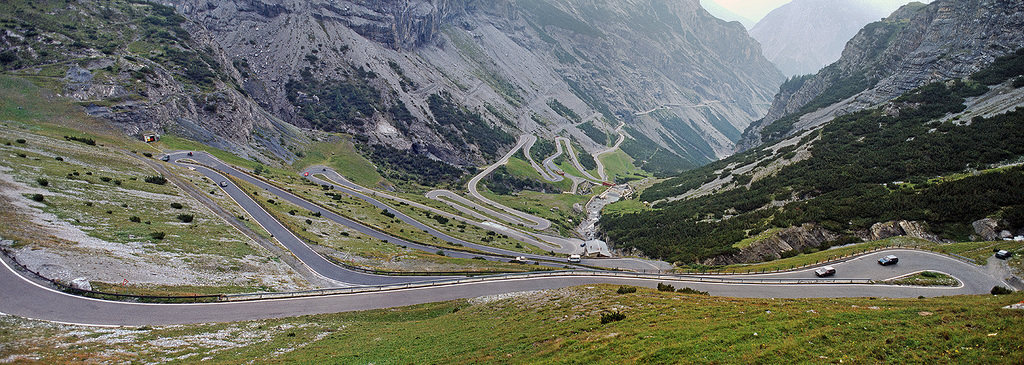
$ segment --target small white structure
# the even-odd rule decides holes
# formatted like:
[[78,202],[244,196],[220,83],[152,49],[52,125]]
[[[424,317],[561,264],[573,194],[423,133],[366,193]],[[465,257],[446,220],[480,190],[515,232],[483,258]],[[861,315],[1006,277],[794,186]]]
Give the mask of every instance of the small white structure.
[[160,137],[161,136],[157,133],[153,132],[145,132],[147,133],[143,133],[142,138],[143,136],[143,141],[148,143],[153,142],[159,141]]

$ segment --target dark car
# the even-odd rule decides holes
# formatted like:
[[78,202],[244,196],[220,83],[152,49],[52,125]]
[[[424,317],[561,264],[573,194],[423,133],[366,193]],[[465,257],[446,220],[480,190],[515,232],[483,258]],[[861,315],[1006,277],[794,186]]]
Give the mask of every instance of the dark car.
[[171,159],[170,158],[169,155],[165,155],[161,157],[161,160],[167,162]]
[[1001,259],[1005,259],[1003,260],[1010,258],[1012,255],[1012,253],[1006,250],[999,250],[995,255],[995,257]]
[[833,275],[836,273],[836,269],[834,267],[828,266],[827,267],[823,267],[816,270],[815,269],[815,274],[819,277],[824,277]]
[[219,185],[222,187],[227,187],[228,185],[227,181],[220,181]]
[[894,255],[888,255],[879,259],[878,258],[878,263],[883,266],[892,265],[898,263],[899,259]]

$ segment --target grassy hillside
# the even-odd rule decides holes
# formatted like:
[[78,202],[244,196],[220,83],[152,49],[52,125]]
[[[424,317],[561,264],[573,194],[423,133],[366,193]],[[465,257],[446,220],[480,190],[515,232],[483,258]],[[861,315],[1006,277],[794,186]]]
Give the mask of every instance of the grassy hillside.
[[[702,167],[646,189],[638,198],[647,202],[678,196],[713,181],[725,182],[711,195],[657,204],[654,211],[608,215],[602,220],[602,227],[616,247],[635,247],[652,256],[671,261],[693,261],[738,250],[733,244],[773,227],[784,228],[814,221],[839,234],[853,235],[877,222],[903,219],[927,222],[933,232],[951,240],[968,240],[973,233],[972,222],[989,216],[1002,220],[1005,229],[1024,230],[1024,196],[1020,195],[1024,178],[1024,167],[1014,165],[1024,154],[1024,110],[1019,109],[998,115],[961,120],[956,114],[964,111],[965,98],[983,95],[989,88],[978,81],[934,83],[913,91],[884,106],[842,116],[787,147],[766,146]],[[972,77],[991,85],[1021,76],[1023,57],[1013,55],[998,60],[992,67]],[[798,149],[809,149],[810,157],[799,156]]]
[[[491,363],[520,364],[626,364],[683,363],[777,364],[784,363],[833,364],[905,363],[910,364],[960,363],[1012,364],[1024,361],[1024,311],[1000,308],[1024,300],[1024,294],[916,299],[737,299],[655,291],[646,287],[630,294],[617,294],[617,286],[600,285],[536,292],[528,292],[391,309],[250,322],[129,329],[111,329],[60,325],[0,316],[0,356],[25,363],[80,361],[168,363],[191,363],[200,360],[212,364],[258,363],[355,363],[362,364],[425,363],[466,364]],[[622,313],[623,319],[602,324],[602,315]]]

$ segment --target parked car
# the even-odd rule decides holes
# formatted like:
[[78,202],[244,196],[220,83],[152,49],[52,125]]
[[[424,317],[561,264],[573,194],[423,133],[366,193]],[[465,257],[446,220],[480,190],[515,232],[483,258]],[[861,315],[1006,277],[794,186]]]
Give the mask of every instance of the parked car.
[[1000,251],[996,252],[995,257],[1001,259],[1005,259],[1003,260],[1010,258],[1012,255],[1012,253],[1006,250],[998,250]]
[[899,260],[897,256],[893,255],[888,255],[878,259],[878,263],[884,266],[897,264]]
[[833,275],[836,273],[836,269],[834,267],[828,266],[827,267],[823,267],[816,270],[815,269],[815,274],[819,277],[824,277]]
[[570,263],[580,263],[581,261],[581,255],[575,254],[571,255],[570,254],[567,260]]
[[165,155],[161,157],[161,160],[165,162],[169,162],[170,157],[168,156],[170,155]]

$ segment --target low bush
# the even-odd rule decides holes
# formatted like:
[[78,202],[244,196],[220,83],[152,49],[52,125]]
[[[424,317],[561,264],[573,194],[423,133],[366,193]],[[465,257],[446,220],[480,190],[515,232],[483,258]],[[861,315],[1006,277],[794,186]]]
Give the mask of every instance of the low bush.
[[1012,294],[1013,290],[1010,289],[1002,286],[996,286],[992,288],[991,293],[993,295],[999,295]]
[[162,176],[149,176],[144,179],[145,182],[153,184],[162,185],[166,184],[167,180]]
[[183,207],[183,205],[179,203],[175,202],[170,204],[170,207],[174,209],[182,209]]
[[612,312],[606,313],[601,314],[601,324],[606,324],[612,322],[624,320],[627,317],[623,313],[616,311]]
[[194,216],[191,214],[178,214],[177,219],[184,223],[190,223],[194,220]]
[[620,286],[617,291],[618,294],[624,294],[635,293],[638,289],[635,287],[624,286]]
[[709,295],[709,292],[696,290],[688,287],[686,287],[676,290],[677,293],[689,294],[702,295],[706,296]]
[[47,179],[43,178],[37,178],[36,181],[39,185],[45,187],[49,185],[49,183]]
[[657,288],[658,291],[667,292],[674,292],[675,290],[674,286],[662,283],[658,283]]
[[161,240],[165,238],[166,235],[165,232],[152,232],[151,234],[150,232],[150,237],[157,240]]
[[137,216],[132,216],[128,219],[132,222],[137,223],[141,223],[141,218]]
[[19,144],[25,144],[26,142],[26,140],[24,139],[17,139],[15,142]]
[[38,202],[42,202],[46,199],[45,198],[42,194],[36,194],[32,195],[31,199]]

